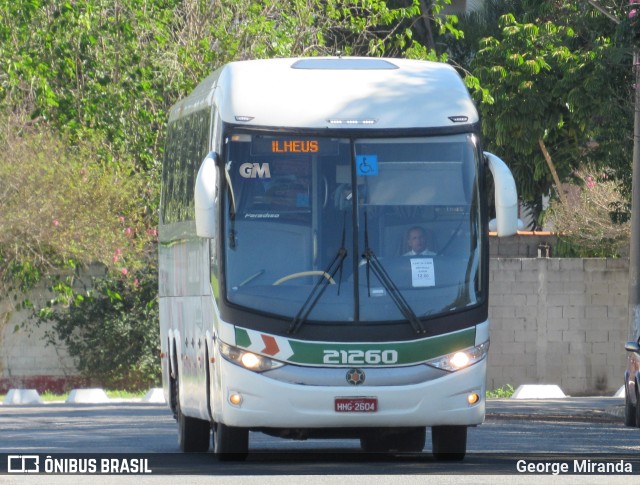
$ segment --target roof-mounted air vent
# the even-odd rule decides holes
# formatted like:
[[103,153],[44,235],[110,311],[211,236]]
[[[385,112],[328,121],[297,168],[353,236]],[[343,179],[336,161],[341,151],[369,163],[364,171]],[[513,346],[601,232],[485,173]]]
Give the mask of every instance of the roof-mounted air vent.
[[398,66],[386,60],[375,58],[306,58],[296,61],[291,67],[294,69],[329,70],[389,70],[398,69]]

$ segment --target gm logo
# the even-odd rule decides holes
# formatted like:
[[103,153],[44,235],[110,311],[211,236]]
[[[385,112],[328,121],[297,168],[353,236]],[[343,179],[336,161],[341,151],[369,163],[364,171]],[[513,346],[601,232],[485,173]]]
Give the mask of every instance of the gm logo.
[[39,473],[40,469],[39,465],[39,461],[40,457],[37,455],[8,455],[8,473]]
[[271,178],[270,172],[270,168],[268,163],[258,164],[260,163],[245,163],[239,166],[240,175],[244,178]]

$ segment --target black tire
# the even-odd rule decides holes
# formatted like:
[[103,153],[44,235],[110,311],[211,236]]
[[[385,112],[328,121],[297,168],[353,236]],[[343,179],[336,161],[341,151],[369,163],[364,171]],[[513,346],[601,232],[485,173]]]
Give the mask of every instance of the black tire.
[[424,449],[426,441],[426,427],[419,427],[417,428],[406,428],[390,432],[371,432],[363,435],[360,439],[361,448],[366,452],[377,453],[388,453],[393,451],[400,452],[420,452]]
[[213,434],[214,452],[219,461],[241,461],[245,460],[248,454],[249,442],[249,433],[247,428],[243,428],[227,426],[221,423],[217,423]]
[[182,412],[180,406],[178,378],[176,377],[173,387],[175,394],[176,419],[178,426],[178,445],[180,450],[184,452],[208,452],[210,445],[211,425],[208,421],[186,416]]
[[629,394],[627,386],[625,386],[625,401],[624,424],[627,426],[634,427],[638,426],[637,415],[637,406],[632,403]]
[[444,461],[459,461],[464,459],[466,453],[467,433],[467,426],[457,426],[449,425],[447,426],[436,426],[432,427],[432,451],[433,455],[437,460]]

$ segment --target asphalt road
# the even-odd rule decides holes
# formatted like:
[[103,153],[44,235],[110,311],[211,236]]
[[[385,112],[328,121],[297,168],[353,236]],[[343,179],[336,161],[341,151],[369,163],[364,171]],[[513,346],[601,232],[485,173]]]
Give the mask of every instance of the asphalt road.
[[[40,454],[57,458],[79,457],[100,459],[106,454],[129,453],[123,457],[147,458],[154,476],[137,476],[137,480],[159,478],[164,474],[221,479],[217,483],[227,483],[234,477],[241,477],[240,483],[258,483],[251,480],[261,477],[260,483],[332,483],[340,477],[349,477],[352,483],[384,483],[387,478],[395,484],[402,475],[402,483],[409,483],[427,474],[451,479],[453,483],[473,483],[469,479],[475,478],[474,483],[498,483],[484,480],[495,475],[516,478],[515,483],[522,483],[531,478],[581,478],[580,483],[615,483],[614,478],[631,478],[627,468],[615,477],[581,471],[554,476],[540,471],[538,463],[573,464],[573,460],[585,460],[589,463],[623,463],[633,475],[640,475],[640,429],[625,427],[622,421],[623,400],[619,398],[566,398],[554,400],[489,400],[485,425],[469,429],[467,458],[461,463],[438,463],[431,457],[429,434],[424,453],[391,456],[362,453],[357,440],[321,440],[293,441],[274,438],[253,432],[250,441],[250,455],[244,463],[222,463],[215,460],[212,453],[188,455],[177,453],[176,425],[165,405],[128,402],[94,405],[72,405],[61,403],[38,405],[0,406],[0,473],[7,472],[6,457],[10,454]],[[32,478],[0,474],[1,483],[36,483]],[[47,483],[56,483],[69,475],[47,476]],[[84,475],[94,485],[104,477]],[[534,466],[534,473],[522,472],[521,466]],[[307,481],[306,477],[318,477],[319,482]],[[80,476],[75,476],[69,483],[76,483]],[[192,482],[180,480],[181,485]]]

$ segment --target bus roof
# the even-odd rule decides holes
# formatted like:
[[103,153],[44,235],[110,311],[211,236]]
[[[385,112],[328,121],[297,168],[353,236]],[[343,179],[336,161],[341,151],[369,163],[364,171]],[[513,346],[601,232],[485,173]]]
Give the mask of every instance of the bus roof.
[[322,129],[329,128],[372,128],[377,129],[438,128],[477,123],[479,119],[476,109],[463,82],[455,70],[447,64],[406,59],[317,57],[313,58],[255,60],[234,62],[226,65],[208,77],[186,98],[174,106],[170,118],[179,117],[215,101],[224,122],[251,126]]

